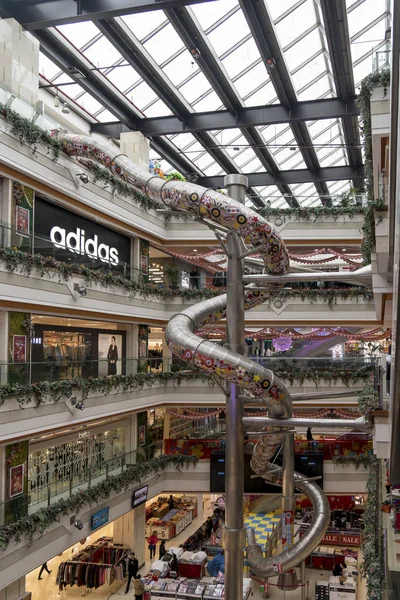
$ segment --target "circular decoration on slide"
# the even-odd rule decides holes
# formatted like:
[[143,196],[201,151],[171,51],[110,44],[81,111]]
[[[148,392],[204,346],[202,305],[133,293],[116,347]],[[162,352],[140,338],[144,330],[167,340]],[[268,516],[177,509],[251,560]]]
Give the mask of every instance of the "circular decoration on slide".
[[265,390],[266,390],[270,387],[271,383],[268,379],[264,379],[261,383],[261,387]]
[[253,293],[253,297],[257,297],[260,296],[260,291],[258,290],[254,290]]
[[193,359],[192,358],[193,354],[192,353],[190,350],[184,350],[182,354],[182,357],[187,360]]
[[205,360],[205,364],[207,368],[212,368],[214,364],[214,360],[212,358],[208,358]]
[[272,244],[271,247],[271,253],[276,254],[280,249],[280,245],[278,244]]
[[273,304],[274,304],[274,307],[278,309],[282,307],[283,306],[283,302],[280,300],[275,300]]
[[237,221],[240,225],[244,225],[247,221],[247,219],[245,215],[241,214],[239,214],[236,219]]
[[211,214],[214,218],[218,218],[220,216],[221,212],[218,208],[215,207],[211,209]]
[[198,202],[199,198],[198,194],[196,193],[192,193],[189,198],[191,202],[195,202],[194,203]]
[[275,225],[277,226],[281,226],[283,223],[283,219],[281,217],[277,217],[274,222]]

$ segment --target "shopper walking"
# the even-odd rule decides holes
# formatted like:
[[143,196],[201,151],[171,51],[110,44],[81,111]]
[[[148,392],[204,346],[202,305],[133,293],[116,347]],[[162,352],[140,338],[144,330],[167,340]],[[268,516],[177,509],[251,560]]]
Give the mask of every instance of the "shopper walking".
[[150,560],[151,560],[155,557],[156,551],[156,546],[159,540],[157,534],[156,530],[148,539],[148,547],[150,551]]
[[170,495],[168,502],[169,506],[169,510],[173,510],[175,507],[175,502],[172,495]]
[[142,600],[144,591],[144,585],[140,575],[135,576],[134,585],[134,590],[135,600]]
[[129,590],[132,578],[136,578],[139,568],[139,564],[134,552],[131,552],[129,557],[127,566],[128,570],[128,580],[126,589],[125,594],[127,594]]
[[52,571],[48,569],[47,562],[47,561],[42,564],[39,574],[38,579],[39,580],[43,579],[42,578],[42,574],[45,569],[49,575]]
[[159,560],[162,560],[167,551],[165,547],[165,540],[162,540],[159,549]]

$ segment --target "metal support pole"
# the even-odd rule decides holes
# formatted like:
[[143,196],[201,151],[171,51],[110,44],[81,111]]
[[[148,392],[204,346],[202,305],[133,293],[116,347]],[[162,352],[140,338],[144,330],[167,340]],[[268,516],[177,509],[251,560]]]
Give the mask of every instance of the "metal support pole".
[[[245,541],[243,522],[244,466],[244,440],[242,423],[243,411],[242,402],[239,398],[240,390],[236,384],[229,384],[230,395],[227,399],[226,412],[226,446],[225,493],[226,497],[224,539],[225,551],[225,600],[243,600],[243,570],[244,566],[243,553]],[[244,332],[244,300],[243,261],[239,259],[245,249],[243,243],[236,233],[228,233],[227,302],[227,323],[228,347],[232,350],[241,354],[245,354]],[[230,197],[244,204],[245,191],[248,186],[247,177],[240,175],[229,175],[225,177],[224,183]]]
[[282,541],[283,549],[286,550],[293,544],[294,538],[294,437],[293,433],[286,433],[284,437],[284,452],[282,488],[282,502],[281,506],[282,510]]
[[306,591],[305,586],[306,582],[306,578],[305,561],[302,561],[300,565],[300,573],[301,593],[301,600],[305,600],[306,596]]

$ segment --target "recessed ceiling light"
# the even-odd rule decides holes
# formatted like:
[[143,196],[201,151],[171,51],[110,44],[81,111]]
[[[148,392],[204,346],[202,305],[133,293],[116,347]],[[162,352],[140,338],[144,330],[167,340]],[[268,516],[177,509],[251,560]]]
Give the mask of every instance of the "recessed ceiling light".
[[197,252],[197,249],[192,250],[195,252]]
[[341,250],[344,252],[347,250],[344,248]]

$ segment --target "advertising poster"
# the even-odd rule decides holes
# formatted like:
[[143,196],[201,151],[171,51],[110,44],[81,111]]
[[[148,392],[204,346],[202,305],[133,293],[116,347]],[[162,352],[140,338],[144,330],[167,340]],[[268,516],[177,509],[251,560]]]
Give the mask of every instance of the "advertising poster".
[[99,363],[98,376],[100,377],[117,375],[121,375],[122,355],[122,344],[123,340],[122,335],[114,334],[99,334],[98,339],[98,353]]
[[283,512],[282,517],[282,543],[285,548],[287,548],[291,546],[293,542],[294,514],[293,511],[288,510]]
[[24,483],[24,464],[21,464],[10,468],[10,492],[9,496],[12,498],[19,495],[23,493]]
[[148,274],[148,256],[147,256],[143,254],[141,256],[141,272],[144,274]]
[[26,362],[26,336],[22,335],[13,335],[13,363],[22,363]]
[[91,518],[91,527],[92,531],[95,530],[104,525],[108,522],[109,518],[109,507],[107,507],[93,514]]
[[16,228],[18,233],[26,237],[29,237],[30,229],[30,213],[28,209],[17,205],[16,208]]
[[144,446],[146,442],[146,437],[145,433],[146,431],[146,427],[147,426],[143,425],[139,427],[139,446]]

